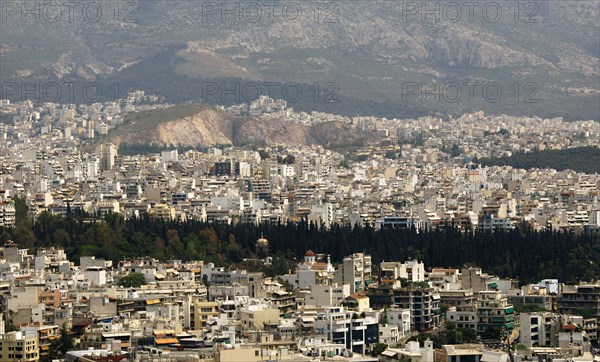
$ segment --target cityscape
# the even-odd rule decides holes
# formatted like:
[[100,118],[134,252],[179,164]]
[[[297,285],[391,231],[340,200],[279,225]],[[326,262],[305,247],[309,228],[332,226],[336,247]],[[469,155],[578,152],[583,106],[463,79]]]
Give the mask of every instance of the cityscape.
[[3,0],[0,4],[0,356],[0,362],[254,362],[258,361],[455,362],[600,362],[600,45],[599,0],[537,0],[508,2],[398,1],[235,2],[140,0],[54,2],[45,0]]

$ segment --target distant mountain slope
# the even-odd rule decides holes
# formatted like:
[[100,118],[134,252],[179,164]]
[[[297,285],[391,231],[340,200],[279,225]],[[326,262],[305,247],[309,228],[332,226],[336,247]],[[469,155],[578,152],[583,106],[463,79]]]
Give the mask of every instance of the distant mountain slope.
[[580,147],[578,148],[572,148],[561,150],[551,150],[537,151],[526,153],[518,153],[508,157],[478,160],[483,165],[489,166],[496,165],[508,165],[517,168],[529,169],[532,168],[551,168],[559,170],[559,171],[569,169],[580,172],[591,173],[600,173],[600,148],[596,147]]
[[295,146],[317,144],[329,147],[334,147],[349,144],[363,144],[372,139],[373,135],[370,131],[361,132],[340,122],[326,122],[310,126],[294,122],[277,119],[265,120],[248,117],[238,117],[219,109],[203,105],[191,104],[129,114],[124,123],[111,131],[108,135],[97,142],[112,142],[118,145],[149,145],[171,147],[177,146],[186,147],[209,147],[219,145],[245,145],[250,144]]
[[[116,20],[113,11],[125,2],[108,0],[101,2],[104,16],[97,22],[84,21],[79,13],[73,23],[65,16],[56,23],[25,21],[18,15],[7,14],[2,26],[0,79],[6,82],[43,85],[50,81],[100,82],[105,96],[112,96],[111,86],[132,81],[150,93],[160,95],[169,101],[200,100],[203,81],[216,78],[324,85],[335,82],[342,102],[324,105],[321,101],[300,103],[299,108],[327,109],[337,113],[347,112],[350,106],[353,113],[406,117],[437,113],[456,114],[481,110],[494,114],[557,116],[573,119],[600,119],[600,88],[600,2],[596,0],[477,1],[474,13],[465,6],[469,2],[441,1],[383,1],[364,0],[320,2],[274,1],[276,18],[270,18],[262,3],[235,2],[230,6],[240,8],[234,16],[221,8],[225,2],[152,0],[137,2],[136,12],[129,18],[124,10]],[[405,98],[407,84],[415,83],[425,91],[450,84],[459,85],[460,100],[438,88],[436,96],[423,100],[419,94]],[[483,84],[496,82],[502,90],[501,100],[495,100],[493,91],[483,95]],[[467,84],[479,84],[472,100]],[[258,20],[250,16],[257,5],[261,16]],[[220,97],[214,103],[222,104],[231,100]],[[408,3],[421,7],[414,14]],[[279,87],[275,98],[286,97]],[[427,18],[425,7],[435,12]],[[461,11],[458,20],[452,11]],[[18,91],[12,98],[23,97]]]

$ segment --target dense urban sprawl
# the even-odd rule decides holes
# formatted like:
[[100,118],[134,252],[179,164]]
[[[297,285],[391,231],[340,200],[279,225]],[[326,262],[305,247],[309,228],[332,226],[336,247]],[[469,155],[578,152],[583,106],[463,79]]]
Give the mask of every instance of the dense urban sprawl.
[[[63,353],[66,361],[214,361],[308,360],[437,362],[554,360],[595,361],[600,315],[600,285],[594,284],[597,274],[573,286],[552,277],[528,284],[511,277],[489,275],[476,265],[426,265],[418,257],[394,261],[374,260],[368,251],[336,256],[309,249],[285,270],[270,267],[271,276],[262,272],[280,260],[267,234],[244,243],[252,246],[236,265],[224,265],[232,259],[215,260],[209,251],[201,261],[187,249],[179,250],[188,258],[154,257],[145,249],[134,257],[116,261],[84,254],[70,259],[74,246],[44,245],[59,239],[78,244],[66,230],[40,241],[45,229],[35,226],[31,246],[14,229],[53,215],[83,224],[144,220],[164,225],[169,249],[178,238],[167,225],[194,222],[204,225],[276,225],[306,223],[325,231],[341,226],[421,234],[449,228],[465,235],[507,233],[516,229],[593,237],[600,231],[599,174],[570,170],[482,166],[477,160],[537,151],[600,147],[600,124],[592,121],[568,122],[556,119],[469,114],[456,118],[423,117],[412,121],[296,112],[283,101],[262,97],[251,103],[225,108],[226,113],[307,124],[340,120],[353,129],[378,134],[377,144],[343,147],[265,145],[244,147],[229,145],[184,150],[175,145],[158,145],[159,152],[140,155],[119,153],[119,147],[102,139],[125,120],[127,113],[165,109],[156,99],[137,91],[121,101],[88,105],[66,105],[0,101],[0,237],[6,239],[0,264],[0,361],[31,361],[59,359]],[[26,210],[27,217],[20,219],[19,210]],[[237,248],[235,237],[227,242]]]

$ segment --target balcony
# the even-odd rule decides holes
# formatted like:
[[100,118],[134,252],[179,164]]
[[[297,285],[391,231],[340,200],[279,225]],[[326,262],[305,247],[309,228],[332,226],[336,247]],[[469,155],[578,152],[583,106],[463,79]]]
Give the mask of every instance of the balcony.
[[503,317],[492,317],[491,319],[491,323],[500,324],[504,324],[504,323],[509,321],[509,320]]

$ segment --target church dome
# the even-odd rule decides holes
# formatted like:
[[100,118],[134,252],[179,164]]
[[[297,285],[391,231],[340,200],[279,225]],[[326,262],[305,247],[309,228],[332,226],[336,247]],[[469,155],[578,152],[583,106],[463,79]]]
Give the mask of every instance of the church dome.
[[261,238],[258,239],[256,243],[258,245],[268,245],[268,241],[261,233]]

